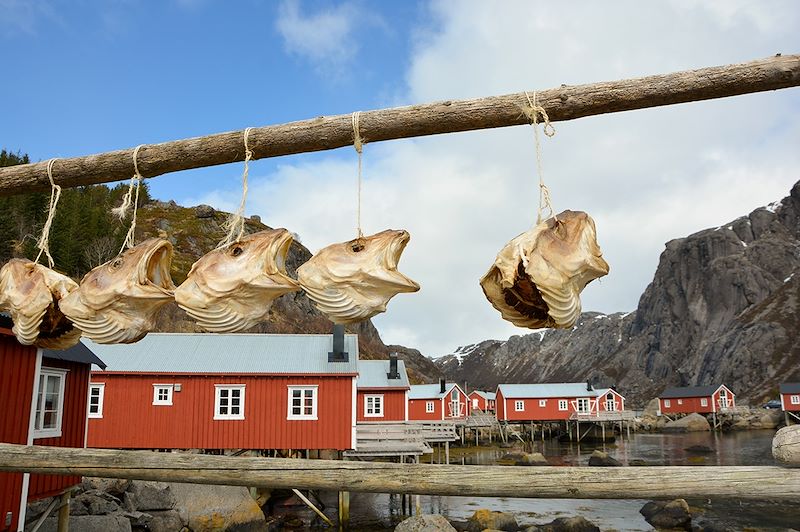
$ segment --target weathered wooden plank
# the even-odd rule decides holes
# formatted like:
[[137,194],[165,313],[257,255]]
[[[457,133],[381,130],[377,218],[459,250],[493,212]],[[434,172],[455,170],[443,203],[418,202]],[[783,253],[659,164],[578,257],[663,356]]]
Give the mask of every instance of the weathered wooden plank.
[[[548,113],[551,121],[564,121],[588,116],[739,95],[800,86],[800,55],[778,56],[744,63],[631,79],[573,86],[566,85],[537,92],[537,101]],[[526,124],[528,120],[522,110],[528,106],[525,92],[466,100],[457,100],[362,112],[360,116],[360,132],[365,141],[372,142]],[[353,144],[352,116],[348,115],[322,116],[313,119],[252,129],[247,140],[256,159],[339,148]],[[243,131],[229,132],[144,146],[139,152],[138,165],[143,176],[151,177],[177,171],[223,164],[244,160]],[[53,169],[55,183],[67,187],[117,181],[129,178],[133,173],[132,148],[80,157],[57,160]],[[0,196],[50,189],[45,162],[0,168]]]
[[772,447],[772,454],[775,459],[785,465],[792,467],[800,467],[800,425],[792,425],[780,429],[773,438]]
[[717,466],[620,467],[615,468],[480,466],[375,463],[317,460],[274,459],[91,449],[78,449],[0,444],[0,471],[25,471],[47,474],[61,474],[193,483],[368,492],[539,498],[700,498],[717,497],[743,499],[799,499],[800,495],[800,469],[758,466],[723,467]]

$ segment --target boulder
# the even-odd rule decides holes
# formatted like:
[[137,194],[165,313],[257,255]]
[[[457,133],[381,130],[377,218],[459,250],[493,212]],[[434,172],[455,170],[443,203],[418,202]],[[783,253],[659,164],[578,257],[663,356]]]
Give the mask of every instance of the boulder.
[[616,466],[621,466],[621,463],[604,452],[599,450],[595,450],[590,457],[588,463],[589,466],[599,466],[603,467]]
[[676,499],[668,502],[658,501],[652,501],[647,503],[640,509],[640,513],[651,526],[658,529],[676,529],[691,530],[691,516],[687,502],[683,499]]
[[[74,531],[87,532],[132,532],[132,528],[129,520],[120,513],[107,515],[90,515],[70,516],[69,521],[69,529]],[[40,532],[57,532],[58,528],[58,521],[57,517],[48,517],[39,529]]]
[[490,529],[508,531],[513,531],[518,530],[519,526],[513,514],[504,512],[492,511],[485,509],[479,509],[470,517],[467,523],[467,532],[481,532],[486,529]]
[[202,204],[195,207],[195,216],[200,219],[211,218],[215,215],[215,209],[207,204]]
[[581,516],[575,516],[573,517],[560,517],[547,524],[528,527],[524,532],[600,532],[601,529],[593,523]]
[[125,492],[129,489],[133,481],[126,479],[112,479],[92,477],[84,477],[80,485],[81,489],[85,491],[96,490],[106,493],[114,497],[118,500],[122,500]]
[[455,532],[456,530],[442,515],[425,515],[420,515],[408,518],[403,521],[394,528],[395,532],[437,532],[441,531],[448,532],[450,531]]
[[120,506],[116,500],[111,496],[95,490],[90,490],[74,497],[70,502],[70,515],[80,516],[81,515],[107,515],[116,512],[120,510]]
[[710,431],[711,429],[709,422],[704,416],[696,413],[693,413],[680,419],[666,423],[662,430],[665,432],[689,432]]
[[550,465],[542,453],[534,452],[536,453],[521,453],[515,462],[515,465],[520,466],[543,466]]
[[[170,485],[166,483],[135,481],[131,485],[127,494],[132,495],[132,499],[133,509],[144,512],[166,510],[174,509],[176,503],[176,499],[171,490]],[[132,508],[127,508],[130,512]]]
[[182,530],[187,523],[177,510],[168,510],[164,511],[154,511],[147,513],[143,513],[136,521],[132,523],[134,527],[152,532],[178,532]]
[[773,438],[772,445],[772,453],[775,460],[781,463],[781,465],[792,467],[800,467],[800,425],[793,425],[779,429]]
[[703,445],[694,445],[684,449],[687,453],[694,454],[714,454],[715,450],[709,446]]
[[247,530],[258,531],[264,530],[266,521],[261,509],[252,498],[247,488],[236,486],[195,485],[191,484],[171,483],[170,488],[176,499],[176,507],[185,510],[189,528],[195,532],[202,532],[235,529],[239,532],[243,532]]

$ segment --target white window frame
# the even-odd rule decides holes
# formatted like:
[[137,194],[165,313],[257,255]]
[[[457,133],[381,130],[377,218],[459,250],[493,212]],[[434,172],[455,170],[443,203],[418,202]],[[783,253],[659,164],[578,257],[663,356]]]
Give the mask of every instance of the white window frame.
[[[87,403],[87,418],[103,418],[104,393],[105,383],[89,383],[89,391]],[[92,390],[94,389],[98,390],[97,399],[98,397],[97,408],[97,412],[92,412]]]
[[664,402],[664,406],[667,408],[671,407],[671,403],[670,399],[665,399]]
[[[173,400],[174,384],[153,384],[154,389],[153,396],[153,400],[152,405],[161,406],[173,406]],[[160,399],[160,390],[167,390],[167,395],[166,399]]]
[[682,405],[683,404],[683,400],[682,399],[678,399],[677,402],[678,405]]
[[[246,386],[243,384],[215,384],[214,420],[245,420],[245,402]],[[229,391],[227,399],[231,398],[230,392],[234,390],[240,390],[240,397],[239,414],[231,414],[230,411],[224,415],[220,413],[222,394],[222,390]],[[225,406],[230,409],[233,406],[229,404]]]
[[539,399],[538,405],[543,408],[547,406],[547,399]]
[[568,409],[568,400],[564,399],[560,399],[558,403],[558,407],[559,411],[567,411]]
[[524,411],[524,400],[515,400],[515,412],[520,412]]
[[[364,396],[364,417],[384,417],[384,394],[372,394]],[[370,408],[370,402],[372,402],[372,406]],[[369,412],[371,408],[372,413]]]
[[[65,387],[68,370],[57,368],[41,367],[36,385],[37,387],[34,408],[35,409],[34,418],[33,439],[61,437],[64,406],[64,399]],[[43,414],[39,409],[39,405],[44,405],[40,384],[42,381],[42,377],[57,377],[59,380],[58,403],[56,411],[56,422],[55,426],[47,429],[37,428],[41,426]]]
[[700,406],[703,407],[707,407],[708,405],[708,399],[706,398],[701,398],[700,401]]
[[790,404],[795,405],[796,405],[800,404],[800,395],[791,395],[790,398]]
[[426,413],[434,413],[435,411],[435,406],[434,401],[426,401]]
[[[287,420],[318,420],[318,385],[288,385],[288,397]],[[304,392],[301,394],[301,414],[293,414],[293,391],[300,390]],[[311,390],[312,408],[312,414],[306,414],[302,413],[305,407],[303,403],[305,396],[305,392],[305,391]]]

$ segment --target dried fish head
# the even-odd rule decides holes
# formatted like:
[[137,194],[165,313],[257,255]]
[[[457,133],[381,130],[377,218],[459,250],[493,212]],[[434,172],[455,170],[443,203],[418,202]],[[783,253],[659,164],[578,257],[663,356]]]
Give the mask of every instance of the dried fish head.
[[532,328],[568,328],[574,325],[581,313],[580,293],[590,281],[608,274],[609,266],[603,258],[596,240],[595,222],[584,212],[567,210],[539,224],[529,231],[518,236],[508,243],[498,254],[495,262],[480,282],[487,299],[501,313],[502,317],[518,326]]
[[248,235],[229,245],[210,252],[198,260],[192,267],[186,281],[179,286],[175,294],[176,301],[202,328],[210,332],[227,333],[249,329],[259,322],[267,319],[271,303],[281,295],[299,290],[299,285],[286,274],[286,257],[293,241],[292,234],[285,229],[273,229]]
[[95,268],[85,275],[77,289],[61,301],[60,308],[88,338],[100,344],[121,343],[132,343],[138,341],[154,328],[158,311],[173,298],[174,285],[170,275],[170,269],[173,252],[172,245],[167,240],[152,238],[126,251],[121,255]]
[[12,330],[20,343],[50,349],[65,349],[74,345],[79,341],[81,334],[58,308],[59,301],[78,288],[78,284],[70,278],[44,266],[26,259],[12,259],[0,269],[0,310],[8,311],[14,323]]
[[385,311],[389,300],[397,294],[415,292],[420,288],[417,283],[397,271],[399,259],[410,239],[409,232],[402,230],[387,230],[370,236],[343,243],[334,244],[321,250],[297,270],[298,281],[319,310],[335,323],[346,324],[361,321]]

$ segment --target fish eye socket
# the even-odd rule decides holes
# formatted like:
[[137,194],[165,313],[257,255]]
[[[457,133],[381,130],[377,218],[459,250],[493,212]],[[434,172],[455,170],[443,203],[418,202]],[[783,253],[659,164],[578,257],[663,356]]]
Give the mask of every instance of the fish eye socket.
[[351,245],[351,247],[352,251],[357,253],[361,251],[365,248],[364,244],[358,242]]
[[240,246],[236,246],[231,250],[231,254],[235,257],[239,256],[240,255],[244,252],[244,249]]
[[113,268],[118,268],[122,265],[123,261],[123,259],[121,258],[117,258],[112,261],[111,266]]

